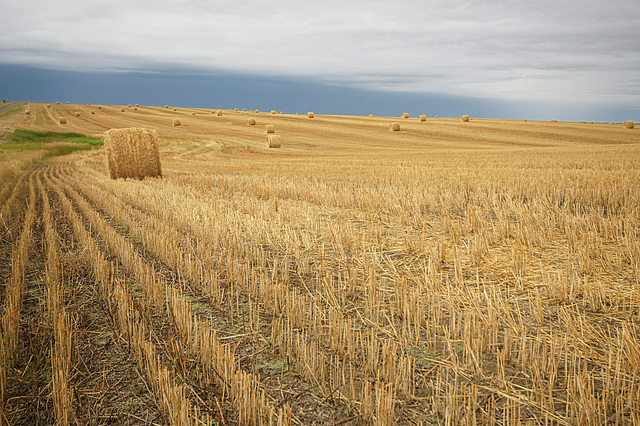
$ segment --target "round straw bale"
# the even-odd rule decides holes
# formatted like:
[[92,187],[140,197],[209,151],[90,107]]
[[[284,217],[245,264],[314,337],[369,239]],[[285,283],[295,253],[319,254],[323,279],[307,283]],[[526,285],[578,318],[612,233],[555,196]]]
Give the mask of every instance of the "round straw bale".
[[139,103],[138,105],[136,102],[135,107],[139,107]]
[[241,111],[246,112],[247,111],[246,108],[242,108],[244,109]]
[[47,108],[51,108],[51,105],[49,104],[46,105]]
[[139,109],[136,107],[134,107],[133,110],[136,111]]
[[194,116],[197,114],[194,112],[193,112],[190,114]]
[[222,116],[223,115],[221,110],[217,111],[217,116]]
[[277,111],[273,110],[272,109],[270,113],[273,114],[277,114]]
[[401,118],[409,118],[409,114],[407,113],[403,113],[401,116]]
[[586,124],[586,122],[584,121],[580,121],[581,124]]
[[66,117],[60,117],[59,119],[59,123],[62,124],[66,124],[67,122]]
[[420,120],[418,121],[425,122],[427,119],[426,115],[419,115],[418,119]]
[[180,126],[181,124],[180,120],[176,119],[174,119],[173,122],[173,126]]
[[121,112],[125,112],[125,109],[123,108],[122,107]]
[[270,134],[275,133],[275,126],[270,124],[265,126],[266,133]]
[[249,118],[247,121],[247,125],[254,125],[256,124],[256,120],[252,118]]
[[462,115],[460,118],[461,121],[465,122],[469,122],[470,118],[468,115]]
[[164,105],[166,106],[164,107],[168,109],[170,107],[168,105]]
[[102,109],[102,106],[100,105],[96,107],[98,108],[96,109]]
[[558,120],[557,119],[553,119],[552,121],[551,119],[551,122],[556,123],[558,123]]
[[86,104],[90,106],[91,104],[91,102],[89,102]]
[[633,121],[626,121],[625,120],[624,125],[627,129],[633,129],[635,126],[635,122]]
[[394,132],[399,131],[400,131],[400,124],[396,122],[389,124],[389,130]]
[[89,113],[92,114],[96,114],[95,110],[93,110]]
[[56,105],[60,105],[60,102],[56,102]]
[[257,113],[261,112],[257,109],[254,111]]
[[66,103],[69,105],[72,103],[68,102]]
[[526,119],[524,119],[524,122],[528,122],[528,120]]
[[283,110],[282,112],[281,110],[280,114],[284,114]]
[[157,135],[155,130],[140,128],[125,128],[123,129],[111,129],[105,133],[104,142],[106,149],[109,173],[112,179],[123,178],[134,178],[141,179],[148,176],[153,177],[162,175],[159,152]]
[[434,118],[438,119],[436,118],[438,118],[437,114]]
[[315,116],[313,112],[308,112],[307,115],[308,118],[314,118]]
[[174,113],[176,110],[177,112],[177,108],[173,108]]
[[280,148],[281,146],[281,140],[280,136],[271,134],[266,136],[266,146],[269,148]]
[[236,108],[233,110],[237,112],[238,110],[238,108]]
[[128,104],[128,106],[130,109],[132,105],[130,104]]
[[369,114],[369,117],[374,117],[374,115],[373,114]]
[[30,115],[31,113],[30,109],[26,109],[25,112],[26,115]]
[[75,115],[77,117],[81,116],[80,115],[80,113],[79,112],[75,112],[74,116]]

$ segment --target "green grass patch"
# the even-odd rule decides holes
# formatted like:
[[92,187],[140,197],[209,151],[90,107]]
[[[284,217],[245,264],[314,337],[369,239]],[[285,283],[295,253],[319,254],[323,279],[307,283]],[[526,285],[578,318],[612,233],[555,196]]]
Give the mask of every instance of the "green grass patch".
[[103,141],[99,139],[90,137],[79,133],[64,133],[45,131],[37,131],[20,129],[16,129],[7,139],[7,143],[1,146],[5,149],[12,149],[5,147],[9,146],[16,147],[20,146],[24,149],[40,149],[32,147],[54,142],[63,142],[92,145],[97,146],[103,145]]

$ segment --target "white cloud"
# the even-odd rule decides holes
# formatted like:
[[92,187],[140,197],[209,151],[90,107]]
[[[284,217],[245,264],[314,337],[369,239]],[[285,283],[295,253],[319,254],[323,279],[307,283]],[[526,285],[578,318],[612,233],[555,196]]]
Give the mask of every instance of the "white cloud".
[[241,2],[194,0],[66,1],[35,0],[4,5],[0,23],[0,61],[72,69],[137,70],[171,66],[274,75],[310,76],[330,82],[379,89],[515,98],[569,98],[640,97],[636,75],[640,65],[640,10],[633,0],[615,0],[609,3],[590,1],[492,1],[458,2],[454,6],[442,1],[327,1],[316,3],[285,0],[266,2]]

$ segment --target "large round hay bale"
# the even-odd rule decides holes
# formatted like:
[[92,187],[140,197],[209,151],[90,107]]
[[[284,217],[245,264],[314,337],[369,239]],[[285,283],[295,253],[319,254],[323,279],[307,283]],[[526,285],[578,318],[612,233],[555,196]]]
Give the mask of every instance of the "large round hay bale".
[[470,118],[468,115],[462,115],[460,118],[461,121],[465,122],[469,122]]
[[266,133],[270,134],[275,133],[275,126],[270,124],[268,125],[266,125],[265,128]]
[[76,112],[74,113],[75,117],[80,117],[81,114],[78,112]]
[[155,130],[140,128],[124,128],[122,129],[112,129],[105,132],[104,142],[106,149],[109,173],[112,179],[123,178],[134,178],[141,179],[145,177],[158,177],[162,175],[159,152],[157,135]]
[[281,140],[280,136],[271,134],[266,136],[266,146],[269,148],[280,148],[281,146]]
[[409,114],[407,113],[403,113],[401,116],[401,118],[409,118]]
[[249,118],[247,121],[247,125],[254,125],[256,124],[256,120],[253,118]]
[[67,121],[66,117],[60,117],[59,119],[59,123],[62,124],[66,124],[67,122]]
[[314,118],[315,116],[313,112],[308,112],[307,115],[308,118]]
[[180,126],[181,124],[180,120],[176,119],[174,119],[172,124],[173,124],[174,127]]
[[625,120],[624,125],[627,129],[633,129],[635,126],[635,122],[633,121],[626,121]]
[[93,110],[89,113],[93,115],[94,114],[96,114],[96,112],[97,111]]
[[427,118],[426,115],[419,115],[418,117],[419,121],[424,122],[428,119]]
[[394,132],[396,131],[400,131],[400,124],[396,122],[389,124],[389,130]]

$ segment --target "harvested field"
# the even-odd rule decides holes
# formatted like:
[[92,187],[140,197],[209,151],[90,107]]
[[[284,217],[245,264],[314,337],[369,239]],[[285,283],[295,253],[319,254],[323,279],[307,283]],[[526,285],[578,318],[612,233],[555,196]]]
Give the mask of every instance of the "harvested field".
[[1,409],[9,424],[183,424],[475,424],[639,424],[640,412],[640,129],[597,124],[480,119],[461,124],[460,117],[402,121],[402,132],[385,131],[395,118],[320,115],[309,121],[286,113],[268,116],[286,143],[279,150],[266,148],[264,129],[248,125],[243,111],[212,117],[209,111],[140,106],[136,114],[121,114],[119,106],[104,106],[97,115],[91,105],[32,104],[29,117],[22,107],[0,118],[1,127],[60,131],[59,117],[67,117],[66,129],[100,137],[110,128],[139,127],[157,130],[164,178],[110,180],[103,148],[66,155],[14,169],[11,179],[0,179],[0,270],[3,344],[0,348]]

